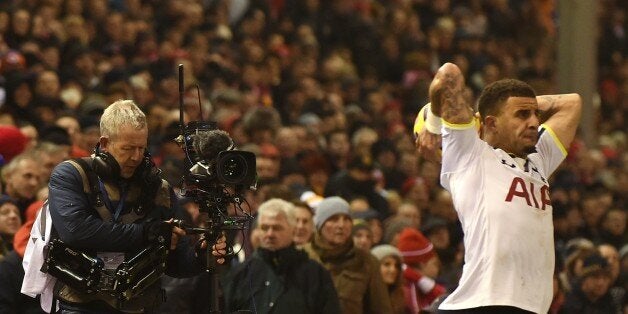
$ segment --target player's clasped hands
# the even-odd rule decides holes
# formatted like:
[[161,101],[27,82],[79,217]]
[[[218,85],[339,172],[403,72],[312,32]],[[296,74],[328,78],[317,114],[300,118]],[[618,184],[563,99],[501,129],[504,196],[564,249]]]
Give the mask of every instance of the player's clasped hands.
[[416,135],[415,144],[419,154],[425,159],[435,162],[441,162],[442,155],[441,150],[441,136],[438,134],[431,133],[424,128]]

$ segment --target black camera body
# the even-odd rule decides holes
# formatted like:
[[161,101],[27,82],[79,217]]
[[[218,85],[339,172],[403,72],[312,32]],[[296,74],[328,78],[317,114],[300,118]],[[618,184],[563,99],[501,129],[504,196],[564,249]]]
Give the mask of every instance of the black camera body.
[[203,233],[216,234],[218,230],[240,230],[248,228],[252,219],[249,206],[244,195],[245,190],[255,190],[257,186],[256,157],[254,153],[248,151],[236,150],[233,141],[227,132],[217,129],[216,123],[209,121],[192,121],[182,129],[182,134],[176,140],[185,151],[189,170],[183,177],[184,185],[183,196],[194,200],[199,206],[199,212],[208,213],[207,228],[202,230]]
[[232,186],[238,188],[254,188],[256,181],[256,170],[255,155],[247,151],[232,150],[228,151],[221,151],[215,159],[210,161],[200,161],[190,168],[190,173],[185,177],[187,186],[208,186],[219,185]]
[[211,187],[217,185],[231,186],[239,189],[244,188],[255,189],[257,180],[256,169],[256,158],[254,154],[247,151],[235,150],[232,140],[226,132],[217,129],[215,122],[193,121],[186,126],[183,135],[179,137],[178,142],[184,149],[188,157],[190,172],[184,177],[186,185],[194,187]]

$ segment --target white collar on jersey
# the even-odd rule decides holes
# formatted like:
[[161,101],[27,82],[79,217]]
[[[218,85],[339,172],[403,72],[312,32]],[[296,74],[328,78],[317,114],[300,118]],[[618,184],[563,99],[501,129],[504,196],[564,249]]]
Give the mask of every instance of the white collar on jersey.
[[517,157],[516,155],[512,154],[509,153],[508,155],[512,158],[519,167],[520,169],[524,169],[526,167],[526,163],[528,162],[527,158],[523,159],[525,158]]

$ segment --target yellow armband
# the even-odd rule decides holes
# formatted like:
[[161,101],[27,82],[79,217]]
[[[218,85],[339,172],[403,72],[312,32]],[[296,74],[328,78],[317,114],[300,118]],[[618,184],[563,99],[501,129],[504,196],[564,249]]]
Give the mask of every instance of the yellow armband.
[[[432,104],[428,103],[422,107],[418,113],[415,119],[413,130],[414,137],[417,138],[419,133],[422,131],[425,126],[425,122],[427,118],[427,112],[426,108]],[[480,127],[480,122],[479,117],[475,114],[474,119],[474,120],[476,128],[479,133]]]

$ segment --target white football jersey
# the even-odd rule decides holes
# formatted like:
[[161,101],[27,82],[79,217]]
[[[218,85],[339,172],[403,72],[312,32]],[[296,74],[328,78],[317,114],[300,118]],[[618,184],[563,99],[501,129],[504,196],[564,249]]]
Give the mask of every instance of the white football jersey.
[[529,155],[527,159],[515,158],[500,149],[495,149],[479,138],[473,122],[467,125],[444,125],[442,138],[443,152],[441,183],[452,195],[453,201],[464,231],[465,262],[459,286],[438,308],[445,310],[453,310],[495,305],[512,306],[539,313],[546,313],[551,303],[553,290],[554,248],[552,209],[549,194],[548,178],[566,156],[566,151],[553,132],[545,125],[540,126],[536,152]]

